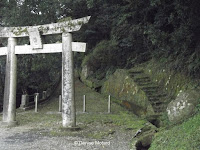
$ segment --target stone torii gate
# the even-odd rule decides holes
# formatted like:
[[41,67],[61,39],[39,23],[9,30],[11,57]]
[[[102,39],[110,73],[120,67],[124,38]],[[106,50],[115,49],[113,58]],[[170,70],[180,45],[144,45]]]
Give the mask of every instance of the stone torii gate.
[[[0,38],[8,38],[8,47],[0,47],[0,55],[7,55],[6,68],[5,86],[4,93],[3,116],[2,124],[6,125],[11,126],[16,124],[16,95],[17,73],[17,54],[26,54],[49,53],[55,53],[62,52],[62,121],[63,127],[71,128],[76,126],[76,117],[74,97],[74,86],[73,63],[73,52],[71,51],[85,52],[86,47],[86,43],[72,42],[72,36],[71,32],[78,31],[82,25],[88,23],[90,16],[82,18],[58,23],[47,24],[45,25],[32,26],[16,27],[0,27]],[[42,44],[41,37],[40,35],[49,35],[51,34],[62,34],[62,43],[48,44]],[[30,45],[20,46],[17,45],[17,38],[22,37],[26,37],[24,36],[29,36],[30,41]]]

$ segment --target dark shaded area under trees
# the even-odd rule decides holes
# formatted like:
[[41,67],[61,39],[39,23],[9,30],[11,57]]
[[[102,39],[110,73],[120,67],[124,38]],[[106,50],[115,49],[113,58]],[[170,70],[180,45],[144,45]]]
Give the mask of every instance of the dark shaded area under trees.
[[[96,40],[97,46],[92,47],[92,52],[86,62],[93,66],[94,72],[100,70],[107,70],[112,67],[117,68],[130,68],[139,63],[141,63],[153,58],[159,61],[174,70],[181,71],[190,76],[197,77],[200,72],[199,46],[200,24],[200,9],[199,11],[200,2],[196,0],[190,1],[188,0],[184,1],[174,0],[176,1],[162,0],[143,1],[135,0],[133,1],[125,0],[123,1],[104,1],[98,3],[94,1],[91,1],[91,8],[89,9],[93,15],[94,22],[89,24],[93,30],[94,29],[92,33],[97,35],[98,39]],[[108,48],[105,48],[105,42],[113,48],[106,46]],[[105,40],[104,43],[100,41]],[[102,64],[97,66],[95,66],[97,64]],[[107,62],[103,61],[107,59]]]
[[[65,20],[67,17],[78,18],[91,15],[92,17],[88,25],[83,27],[79,32],[73,35],[73,40],[87,42],[89,51],[85,54],[77,54],[75,57],[75,66],[80,68],[83,60],[83,65],[88,64],[94,73],[94,76],[99,79],[105,78],[106,74],[110,74],[117,68],[130,68],[137,64],[147,61],[153,58],[159,61],[174,70],[181,71],[196,78],[200,72],[200,47],[199,43],[200,37],[200,1],[196,0],[152,0],[148,1],[134,0],[51,0],[53,1],[45,0],[1,0],[0,5],[0,26],[19,26],[43,24]],[[43,55],[26,55],[18,56],[18,92],[21,93],[25,91],[29,88],[33,90],[44,90],[53,84],[55,78],[61,70],[61,59],[60,54],[47,54]],[[51,43],[60,41],[60,36],[46,36],[42,39],[44,43]],[[28,44],[28,38],[22,38],[18,40],[18,44]],[[6,46],[7,42],[4,38],[1,42],[1,46]],[[5,70],[1,66],[0,74],[4,74]],[[5,64],[5,60],[1,58],[0,65]],[[3,75],[0,79],[3,80]]]

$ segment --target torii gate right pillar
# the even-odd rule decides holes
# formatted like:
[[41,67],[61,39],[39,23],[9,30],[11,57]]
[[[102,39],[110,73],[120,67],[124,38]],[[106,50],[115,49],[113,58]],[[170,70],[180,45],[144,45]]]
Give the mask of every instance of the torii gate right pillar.
[[76,117],[75,102],[74,95],[75,97],[74,90],[74,70],[72,44],[72,34],[70,33],[63,33],[62,36],[62,113],[63,127],[69,128],[77,126],[76,125]]

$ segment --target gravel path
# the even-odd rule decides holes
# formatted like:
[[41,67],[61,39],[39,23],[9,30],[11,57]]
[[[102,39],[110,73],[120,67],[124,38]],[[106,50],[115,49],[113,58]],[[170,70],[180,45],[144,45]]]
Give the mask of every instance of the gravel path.
[[120,133],[116,133],[115,138],[107,140],[106,139],[102,140],[89,139],[77,137],[50,137],[41,135],[41,133],[37,131],[37,132],[31,130],[30,128],[26,127],[4,128],[0,127],[0,150],[129,150],[129,140],[131,137],[125,134]]

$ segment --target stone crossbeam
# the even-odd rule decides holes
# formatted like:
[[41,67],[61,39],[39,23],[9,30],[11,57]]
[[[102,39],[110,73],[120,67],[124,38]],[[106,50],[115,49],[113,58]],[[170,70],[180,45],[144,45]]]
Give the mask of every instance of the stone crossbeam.
[[[54,44],[43,44],[43,48],[41,49],[32,49],[32,46],[31,45],[15,46],[15,54],[34,54],[51,53],[57,53],[62,52],[62,43],[58,43]],[[72,51],[79,52],[85,52],[86,50],[86,43],[78,42],[72,42]],[[7,55],[7,47],[1,47],[0,50],[0,56],[3,55]]]
[[[86,16],[88,17],[85,17],[73,20],[68,19],[70,20],[63,22],[55,23],[43,25],[39,25],[35,26],[34,27],[34,28],[38,28],[38,29],[41,34],[42,35],[59,34],[65,32],[71,32],[78,31],[84,23],[85,24],[89,22],[90,16]],[[23,27],[0,27],[0,37],[8,38],[9,37],[24,37],[29,36],[28,29],[33,28],[33,27],[34,26],[25,26]]]
[[7,53],[7,47],[1,47],[0,50],[0,56],[7,55],[8,51]]

